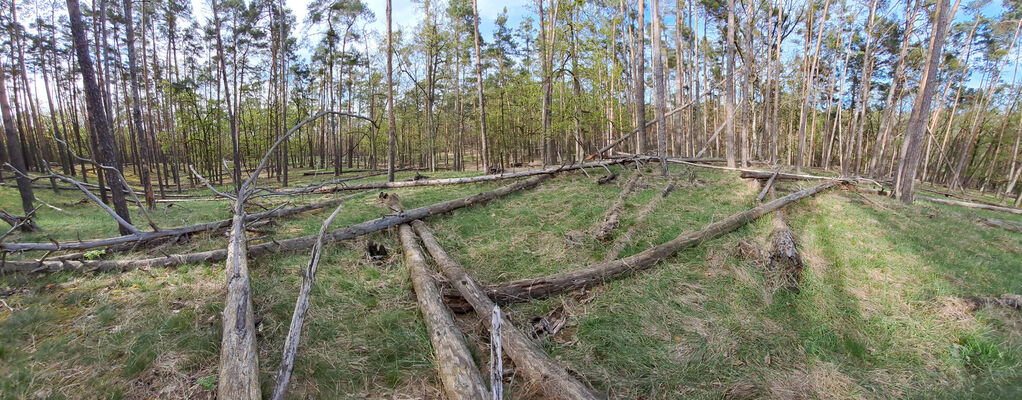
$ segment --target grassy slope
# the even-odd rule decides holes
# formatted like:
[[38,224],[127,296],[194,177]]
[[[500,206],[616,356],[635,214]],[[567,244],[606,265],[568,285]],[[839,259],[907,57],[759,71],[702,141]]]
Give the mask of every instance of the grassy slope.
[[[598,287],[591,302],[579,302],[574,294],[507,307],[506,311],[520,327],[562,304],[571,316],[567,329],[543,342],[546,349],[604,393],[622,398],[773,398],[1011,398],[1022,392],[1022,319],[1017,312],[989,309],[970,314],[954,297],[1022,292],[1022,235],[976,225],[968,218],[976,211],[925,203],[907,207],[883,198],[833,191],[786,209],[809,265],[801,293],[774,291],[760,259],[741,250],[765,245],[771,222],[767,218],[678,255],[651,271]],[[0,286],[30,289],[5,299],[17,312],[0,311],[0,398],[163,397],[210,397],[217,365],[222,284],[222,264],[99,275],[0,276]],[[362,258],[365,240],[381,242],[392,252],[400,248],[393,234],[384,232],[326,248],[295,376],[294,397],[438,397],[429,345],[399,253],[378,265]],[[575,268],[603,257],[604,245],[591,241],[570,245],[565,234],[592,226],[621,188],[594,185],[582,174],[567,174],[535,189],[428,221],[445,247],[484,283],[529,277]],[[710,184],[679,187],[646,221],[624,256],[752,206],[755,191],[729,173],[698,169],[698,177]],[[260,323],[259,350],[265,390],[272,381],[306,253],[265,256],[251,262],[254,300]],[[38,190],[41,198],[68,211],[41,210],[44,233],[9,237],[13,241],[86,238],[115,235],[115,227],[92,205],[73,205],[82,195]],[[173,226],[228,217],[224,202],[191,202],[156,211],[160,225]],[[500,183],[398,190],[408,208],[489,190]],[[382,215],[371,194],[348,201],[334,226],[347,225]],[[325,212],[279,221],[274,238],[314,233]],[[619,233],[633,224],[634,213],[666,183],[651,176],[643,189],[629,199]],[[478,324],[462,319],[478,356],[486,357]],[[17,209],[16,192],[0,187],[0,207]],[[223,240],[200,240],[168,251],[213,248]],[[528,396],[517,379],[510,384],[515,396]],[[982,213],[1021,223],[1022,217]],[[313,202],[321,197],[305,197],[294,202]]]

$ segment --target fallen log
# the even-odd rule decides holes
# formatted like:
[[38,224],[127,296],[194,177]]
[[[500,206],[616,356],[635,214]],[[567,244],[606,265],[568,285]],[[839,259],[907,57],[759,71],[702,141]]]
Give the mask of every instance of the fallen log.
[[[108,238],[84,240],[82,241],[57,243],[51,242],[25,243],[0,243],[0,252],[15,252],[35,250],[47,251],[68,250],[82,250],[103,247],[109,247],[129,243],[136,243],[140,244],[162,238],[176,238],[206,231],[214,231],[230,227],[233,219],[227,219],[205,223],[147,232]],[[271,210],[253,214],[247,214],[245,218],[246,223],[268,218],[277,218],[300,214],[306,212],[334,206],[362,194],[358,193],[340,198],[312,204],[287,208]]]
[[771,243],[771,248],[769,255],[768,269],[779,275],[781,288],[796,292],[799,290],[804,264],[798,252],[795,238],[788,225],[784,220],[783,211],[778,210],[774,214],[773,229],[770,235]]
[[454,324],[454,320],[449,309],[443,303],[440,291],[427,269],[425,258],[409,224],[401,224],[400,229],[400,236],[417,301],[428,331],[436,359],[437,372],[443,385],[445,396],[449,399],[485,399],[489,397],[488,391],[465,342],[463,334]]
[[773,173],[770,178],[766,181],[761,192],[757,195],[756,200],[758,202],[762,202],[765,197],[772,189],[776,179],[780,172],[781,167],[778,167]]
[[1022,295],[1012,294],[1005,294],[1001,296],[987,297],[973,297],[965,299],[971,306],[974,311],[985,306],[998,306],[1012,308],[1019,310],[1022,310]]
[[594,230],[594,235],[596,239],[602,242],[608,240],[615,230],[620,224],[620,219],[619,214],[623,209],[625,200],[634,190],[641,176],[637,171],[627,182],[616,200],[607,210],[603,216],[602,222]]
[[305,319],[310,305],[312,289],[319,264],[323,246],[323,237],[332,222],[342,209],[343,205],[339,204],[335,210],[326,218],[322,224],[306,268],[302,270],[302,280],[288,333],[285,342],[272,396],[272,400],[283,400],[289,384]]
[[225,269],[227,293],[222,314],[222,334],[218,383],[218,399],[244,399],[257,400],[261,399],[261,389],[259,383],[258,354],[256,346],[256,335],[247,261],[244,200],[235,203],[235,210],[226,252]]
[[472,177],[456,178],[427,179],[391,182],[377,182],[352,185],[333,185],[320,187],[310,191],[299,189],[293,189],[276,192],[281,194],[292,193],[311,193],[316,194],[331,193],[341,191],[373,189],[387,189],[411,187],[446,185],[477,183],[551,174],[585,168],[600,167],[631,162],[633,159],[616,159],[604,161],[576,164],[509,173],[484,175]]
[[[587,387],[569,373],[566,369],[544,354],[543,351],[504,316],[501,320],[503,349],[516,365],[517,369],[527,381],[541,390],[544,398],[557,399],[594,399],[598,398]],[[422,221],[415,220],[412,224],[419,236],[447,279],[468,302],[474,310],[477,316],[488,329],[492,329],[491,314],[496,306],[483,289],[461,266],[442,249],[430,230]]]
[[[625,275],[650,268],[663,259],[673,255],[681,250],[732,231],[784,206],[841,184],[837,181],[830,181],[814,187],[790,194],[708,225],[701,230],[683,233],[672,240],[629,257],[595,263],[584,269],[551,275],[545,277],[519,280],[491,286],[485,289],[490,299],[501,305],[525,301],[576,289],[588,288]],[[456,299],[448,298],[453,309],[459,308]]]
[[676,184],[676,180],[672,179],[659,194],[655,196],[641,209],[636,218],[636,222],[610,246],[603,260],[610,260],[617,259],[626,246],[631,242],[632,238],[644,220],[656,207],[674,188]]
[[[24,273],[67,271],[126,271],[139,268],[160,267],[171,267],[192,263],[221,261],[227,258],[226,248],[200,252],[168,255],[161,257],[133,260],[106,260],[88,261],[66,260],[31,261],[6,261],[0,265],[0,272],[9,273],[15,272]],[[414,220],[445,213],[471,205],[488,201],[538,184],[552,176],[544,174],[507,185],[492,191],[422,207],[400,213],[388,215],[351,226],[330,231],[323,237],[329,242],[348,240],[363,235],[397,226]],[[268,253],[306,249],[311,248],[316,240],[316,235],[311,235],[249,246],[248,257],[254,257]]]
[[978,209],[982,209],[992,211],[1006,212],[1019,215],[1022,215],[1022,209],[1012,207],[998,206],[954,200],[921,196],[916,196],[916,199],[918,199],[934,203],[959,206]]
[[1022,234],[1022,225],[1006,221],[996,219],[981,217],[977,217],[976,221],[988,226],[1001,228],[1009,231]]

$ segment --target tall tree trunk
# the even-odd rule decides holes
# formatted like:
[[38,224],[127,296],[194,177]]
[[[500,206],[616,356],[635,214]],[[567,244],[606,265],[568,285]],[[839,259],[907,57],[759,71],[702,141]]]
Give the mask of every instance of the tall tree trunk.
[[949,5],[949,0],[938,0],[935,12],[932,18],[933,25],[927,57],[922,80],[908,123],[906,138],[903,143],[899,174],[896,180],[893,194],[904,203],[911,204],[914,197],[914,182],[921,156],[923,142],[933,94],[936,83],[937,70],[939,66],[946,33],[946,27],[950,18]]
[[661,163],[661,174],[666,177],[668,173],[667,156],[667,146],[665,112],[666,93],[664,73],[664,66],[662,52],[660,5],[658,0],[651,0],[651,11],[652,21],[651,25],[652,39],[653,75],[654,79],[654,101],[658,147],[658,153]]
[[[78,0],[67,0],[73,42],[75,47],[80,71],[84,82],[84,89],[89,117],[92,126],[96,131],[98,154],[95,161],[103,165],[111,167],[117,170],[121,170],[121,164],[113,133],[109,126],[94,68],[89,53],[88,45]],[[116,214],[130,224],[130,217],[125,198],[125,190],[118,176],[116,171],[105,170],[106,183],[109,187]],[[130,230],[123,225],[119,225],[120,234],[131,234]]]
[[488,173],[490,167],[490,163],[487,145],[487,141],[483,79],[483,67],[481,59],[482,55],[480,47],[479,17],[477,0],[473,0],[474,47],[476,58],[477,90],[479,115],[480,142],[480,147],[483,173]]
[[[10,163],[18,172],[16,179],[25,217],[30,217],[33,210],[34,195],[30,179],[26,176],[27,170],[21,143],[7,98],[4,66],[0,62],[0,110],[5,134],[7,153],[7,157]],[[26,223],[21,226],[22,231],[33,231],[37,229],[34,223]]]
[[737,166],[735,150],[737,145],[736,141],[734,124],[735,92],[734,80],[735,58],[735,0],[728,0],[728,7],[726,41],[726,51],[727,63],[725,77],[725,86],[726,130],[726,145],[725,149],[728,168]]
[[132,0],[123,0],[126,41],[129,65],[129,73],[132,102],[132,120],[135,127],[141,159],[139,163],[140,179],[143,186],[146,204],[149,209],[155,209],[155,199],[150,176],[151,150],[150,141],[142,120],[138,82],[136,56],[134,48],[134,32],[132,12]]
[[397,143],[396,142],[396,120],[394,106],[393,79],[393,69],[392,65],[393,51],[392,16],[392,0],[387,0],[386,6],[387,40],[387,102],[388,124],[388,182],[393,182],[395,179],[395,160]]
[[637,146],[636,150],[637,154],[647,154],[647,144],[645,106],[645,39],[645,0],[638,0],[638,20],[634,65],[635,72],[634,76],[635,104],[635,123],[638,130],[636,137]]

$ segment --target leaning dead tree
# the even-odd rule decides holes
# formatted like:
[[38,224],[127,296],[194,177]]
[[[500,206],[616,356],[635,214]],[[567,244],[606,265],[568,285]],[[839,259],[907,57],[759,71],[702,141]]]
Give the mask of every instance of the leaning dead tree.
[[[498,304],[508,304],[551,295],[567,291],[595,286],[612,279],[647,269],[652,267],[662,260],[675,254],[679,251],[732,231],[789,204],[842,184],[842,182],[832,181],[782,197],[708,225],[699,231],[684,232],[671,241],[661,244],[629,257],[595,263],[583,269],[536,278],[514,281],[488,287],[485,291],[489,298]],[[452,308],[457,308],[456,299],[449,299],[452,303]]]
[[[180,238],[202,232],[213,231],[226,228],[231,226],[232,219],[222,220],[149,232],[106,238],[94,239],[70,242],[6,243],[0,243],[0,252],[15,252],[36,250],[45,251],[72,250],[82,250],[126,244],[132,244],[136,246],[143,246],[150,242],[167,238]],[[261,220],[284,217],[335,206],[353,197],[363,194],[357,193],[352,195],[313,204],[270,210],[258,213],[246,215],[245,222],[250,223]]]
[[368,183],[355,185],[335,185],[319,187],[313,190],[303,189],[292,189],[275,193],[311,193],[316,194],[331,193],[341,191],[376,189],[388,189],[410,187],[431,186],[478,183],[527,177],[539,175],[555,174],[561,172],[590,168],[604,167],[612,165],[631,162],[635,160],[628,158],[623,158],[597,162],[581,163],[524,171],[509,173],[484,175],[472,177],[433,179],[425,179],[405,181]]
[[[483,380],[467,346],[462,333],[456,326],[451,312],[443,302],[441,292],[427,267],[425,258],[418,244],[414,233],[408,224],[401,224],[400,235],[406,263],[419,308],[423,316],[436,359],[437,371],[447,398],[452,400],[469,399],[487,399],[489,395]],[[390,207],[399,210],[403,210],[397,195],[391,194],[384,197]]]
[[[184,264],[221,261],[227,258],[226,248],[206,251],[180,254],[172,254],[154,258],[131,260],[55,260],[7,261],[0,266],[0,272],[27,272],[31,273],[65,271],[125,271],[139,268],[158,267],[173,267]],[[363,235],[397,226],[411,221],[449,212],[464,207],[489,201],[536,185],[550,178],[551,175],[541,175],[513,183],[494,190],[462,198],[446,201],[367,221],[347,227],[330,231],[323,237],[329,242],[348,240]],[[312,247],[316,241],[316,234],[289,239],[277,240],[248,247],[248,255],[252,257],[269,253],[307,249]]]
[[[304,125],[326,115],[335,114],[367,119],[357,115],[331,111],[322,111],[300,122],[279,138],[266,152],[258,165],[246,181],[236,183],[237,191],[234,197],[231,229],[224,257],[225,276],[227,291],[222,317],[222,331],[218,387],[218,397],[222,399],[246,399],[257,400],[261,398],[255,328],[248,268],[248,252],[245,225],[246,214],[245,203],[257,192],[256,181],[276,148]],[[235,164],[235,176],[237,180],[240,176],[240,166]]]
[[[501,321],[503,349],[515,364],[518,370],[530,384],[534,385],[540,389],[544,398],[557,399],[597,399],[598,397],[574,377],[563,367],[550,358],[520,330],[504,317]],[[441,247],[432,233],[422,221],[414,221],[412,225],[447,279],[471,306],[478,318],[488,329],[492,329],[492,312],[497,305],[488,297],[486,291]]]

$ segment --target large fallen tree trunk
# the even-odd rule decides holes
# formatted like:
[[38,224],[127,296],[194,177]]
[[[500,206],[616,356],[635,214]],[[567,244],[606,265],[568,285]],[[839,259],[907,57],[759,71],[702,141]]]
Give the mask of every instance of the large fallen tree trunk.
[[289,193],[287,192],[321,194],[342,191],[372,189],[386,189],[410,187],[429,186],[462,184],[477,183],[518,178],[540,175],[545,175],[586,168],[602,167],[630,162],[634,160],[625,158],[595,162],[576,164],[509,173],[484,175],[480,176],[459,178],[425,179],[407,181],[387,182],[377,182],[352,185],[333,185],[320,187],[310,191],[304,191],[300,189],[292,189],[288,191],[279,191],[276,193]]
[[[148,241],[163,238],[175,238],[201,232],[223,229],[231,226],[233,218],[223,220],[150,232],[107,238],[86,240],[73,242],[25,243],[0,243],[0,252],[14,252],[34,250],[48,251],[65,250],[80,250],[112,246],[129,243],[143,244]],[[271,210],[259,213],[245,215],[245,222],[247,223],[268,218],[278,218],[334,206],[361,194],[361,193],[317,203],[294,207]]]
[[594,230],[594,236],[600,241],[604,241],[608,240],[620,223],[620,219],[619,215],[624,207],[625,200],[634,190],[641,176],[637,171],[627,182],[616,200],[607,210],[604,214],[602,221]]
[[257,400],[261,399],[255,327],[247,260],[245,226],[245,215],[243,202],[237,202],[226,252],[225,268],[227,292],[222,318],[223,323],[218,384],[218,399],[244,399]]
[[[505,317],[501,320],[503,348],[515,364],[518,370],[528,382],[542,390],[543,398],[556,399],[594,399],[598,398],[587,387],[567,372],[565,368],[550,358],[520,330]],[[491,314],[496,306],[483,289],[465,270],[444,251],[426,225],[421,220],[411,223],[447,279],[468,302],[475,311],[478,318],[490,329],[492,328]]]
[[[452,400],[475,399],[483,400],[489,397],[489,393],[467,346],[462,332],[457,328],[450,310],[444,305],[441,293],[428,269],[424,255],[416,240],[415,234],[407,223],[399,226],[401,241],[414,292],[428,332],[436,359],[437,370],[447,398]],[[380,194],[391,209],[404,211],[397,194]]]
[[988,226],[1001,228],[1009,231],[1022,234],[1022,225],[1000,220],[982,217],[977,217],[976,221]]
[[[134,260],[114,260],[80,261],[73,260],[7,261],[0,266],[0,272],[44,272],[67,271],[125,271],[139,268],[158,267],[170,267],[190,263],[222,261],[228,256],[226,248],[201,252],[169,255],[162,257]],[[330,231],[323,238],[329,242],[348,240],[359,236],[389,228],[418,219],[449,212],[462,207],[484,202],[527,188],[532,187],[552,176],[545,174],[507,185],[492,191],[422,207],[400,213],[385,216],[347,227]],[[271,252],[291,251],[311,248],[316,242],[317,234],[249,246],[248,257],[254,257]]]
[[1022,215],[1022,209],[1011,207],[998,206],[976,203],[939,198],[920,196],[916,196],[917,199],[942,204],[959,206],[971,208],[988,210],[993,211],[1006,212],[1019,215]]
[[[537,278],[520,280],[492,286],[485,289],[489,297],[498,304],[509,304],[547,296],[566,291],[590,287],[621,276],[650,268],[661,260],[673,255],[682,249],[694,246],[702,242],[732,231],[784,206],[841,184],[837,181],[830,181],[817,186],[793,193],[711,224],[698,231],[683,233],[672,240],[629,257],[596,263],[584,269]],[[452,309],[459,310],[457,300],[449,298]]]
[[399,229],[407,265],[420,310],[423,315],[436,359],[437,372],[444,388],[447,399],[485,399],[489,396],[484,382],[464,340],[464,336],[454,324],[454,320],[449,309],[443,303],[441,293],[432,277],[428,271],[424,257],[411,228],[408,224],[402,224]]

